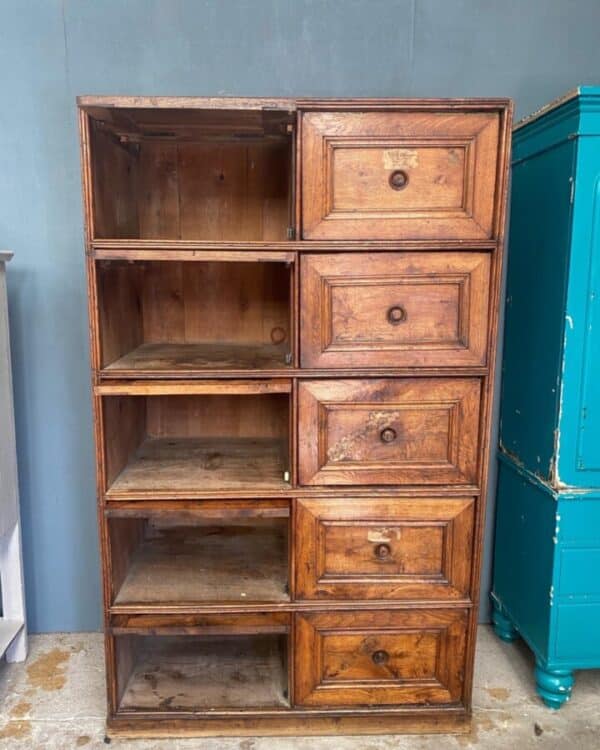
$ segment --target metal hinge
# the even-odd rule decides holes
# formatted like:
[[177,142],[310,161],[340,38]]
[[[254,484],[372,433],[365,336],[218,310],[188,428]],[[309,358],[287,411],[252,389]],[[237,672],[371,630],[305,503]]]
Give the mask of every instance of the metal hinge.
[[294,238],[295,240],[295,229],[292,227],[288,227],[287,230],[287,239],[293,240]]

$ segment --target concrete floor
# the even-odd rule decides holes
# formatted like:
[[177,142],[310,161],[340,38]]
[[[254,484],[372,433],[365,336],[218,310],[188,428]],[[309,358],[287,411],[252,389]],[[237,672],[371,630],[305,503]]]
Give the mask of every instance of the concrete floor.
[[[440,750],[458,748],[473,748],[523,750],[527,748],[589,750],[600,750],[600,671],[578,672],[572,701],[556,713],[546,709],[536,697],[533,684],[531,655],[522,643],[508,645],[499,641],[488,626],[482,626],[479,633],[474,694],[474,721],[472,734],[458,737],[434,735],[425,737],[397,736],[303,738],[148,740],[112,740],[111,747],[121,750],[281,750]],[[78,748],[89,750],[104,748],[104,707],[105,693],[102,636],[95,634],[56,634],[35,636],[30,639],[30,656],[25,664],[0,664],[0,748],[14,750],[44,750]]]

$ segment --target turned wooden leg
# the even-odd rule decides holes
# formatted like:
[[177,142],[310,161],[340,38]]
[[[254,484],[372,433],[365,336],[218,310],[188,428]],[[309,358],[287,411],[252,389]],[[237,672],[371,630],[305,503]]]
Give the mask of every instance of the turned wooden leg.
[[564,703],[570,699],[574,680],[572,671],[568,670],[547,669],[536,663],[535,675],[537,691],[546,706],[555,710],[559,709]]
[[512,623],[502,612],[498,604],[493,600],[493,605],[492,620],[494,629],[497,636],[505,642],[511,642],[517,639],[519,635]]

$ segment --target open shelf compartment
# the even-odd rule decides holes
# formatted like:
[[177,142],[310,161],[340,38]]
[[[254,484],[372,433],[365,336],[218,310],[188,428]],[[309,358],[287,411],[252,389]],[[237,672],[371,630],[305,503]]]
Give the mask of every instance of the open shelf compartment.
[[130,498],[152,499],[208,496],[240,491],[260,496],[262,491],[277,492],[291,488],[291,435],[290,424],[291,402],[291,382],[272,381],[174,383],[155,387],[134,384],[129,388],[108,390],[109,395],[102,395],[102,416],[105,450],[104,484],[109,499]]
[[232,709],[289,708],[288,669],[288,635],[280,633],[248,634],[242,632],[211,635],[118,635],[113,638],[117,667],[117,712],[172,713],[194,713]]
[[87,119],[92,196],[92,238],[183,239],[217,241],[277,241],[289,239],[292,225],[294,172],[293,141],[295,114],[286,110],[227,110],[93,107],[87,109]]
[[[253,253],[253,262],[232,261],[222,252],[223,260],[202,260],[200,254],[188,261],[162,260],[131,261],[120,259],[96,261],[98,307],[99,363],[103,377],[157,377],[206,374],[211,371],[243,372],[286,369],[293,365],[293,319],[292,311],[294,264],[288,260],[263,262],[260,253]],[[281,252],[283,259],[295,256]]]
[[209,500],[191,508],[168,510],[129,510],[110,514],[108,521],[113,597],[115,607],[143,607],[145,611],[167,607],[191,608],[208,603],[248,604],[253,603],[281,603],[290,601],[288,578],[289,540],[289,501],[240,501],[236,503]]

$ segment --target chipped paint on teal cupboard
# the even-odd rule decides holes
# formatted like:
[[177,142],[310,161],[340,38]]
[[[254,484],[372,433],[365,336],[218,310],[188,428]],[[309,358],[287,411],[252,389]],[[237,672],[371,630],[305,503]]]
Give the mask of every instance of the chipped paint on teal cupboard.
[[521,635],[535,654],[537,691],[548,706],[558,709],[571,695],[574,670],[600,666],[600,87],[582,87],[518,124],[513,135],[512,185],[501,406],[496,532],[492,597],[496,633],[507,642]]

